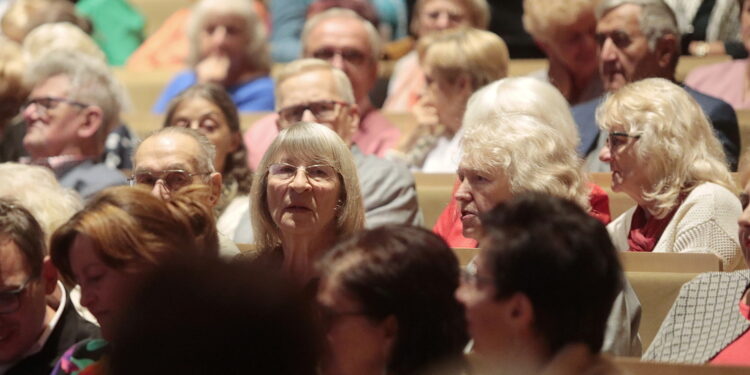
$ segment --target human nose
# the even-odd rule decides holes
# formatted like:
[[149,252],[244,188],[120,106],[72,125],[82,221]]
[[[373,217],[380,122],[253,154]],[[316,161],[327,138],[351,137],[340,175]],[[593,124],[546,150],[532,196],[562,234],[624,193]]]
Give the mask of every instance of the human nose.
[[216,27],[211,34],[211,39],[212,43],[214,46],[218,46],[222,44],[226,39],[227,34],[226,29],[225,27]]
[[85,287],[81,286],[80,289],[81,296],[80,297],[80,304],[88,309],[92,309],[94,307],[97,300],[96,295],[90,287]]
[[467,282],[461,281],[460,280],[459,285],[454,294],[454,296],[458,302],[465,306],[466,306],[469,299],[470,292],[469,289],[470,287]]
[[[746,230],[750,228],[750,205],[748,205],[748,206],[744,208],[738,220],[738,223],[741,228]],[[740,238],[741,243],[743,242],[743,238]]]
[[152,195],[163,200],[168,200],[170,197],[169,189],[167,187],[163,179],[159,178],[154,184],[152,189],[151,192]]
[[305,109],[302,115],[301,121],[310,122],[316,122],[317,120],[314,113],[308,108],[306,109]]
[[294,190],[299,192],[309,189],[310,185],[306,172],[303,168],[297,168],[296,172],[289,185]]
[[454,194],[454,198],[458,201],[463,201],[465,202],[470,201],[471,197],[469,184],[467,180],[468,179],[465,179],[459,183],[459,185]]
[[600,151],[599,154],[599,158],[602,162],[606,162],[607,163],[611,162],[611,151],[609,145],[605,145]]
[[22,115],[27,123],[33,121],[42,117],[41,110],[40,112],[39,104],[33,102],[27,104],[25,108],[24,107],[22,111]]
[[344,68],[344,59],[341,53],[337,52],[330,57],[329,63],[335,67],[336,68],[343,70]]
[[445,12],[440,12],[436,20],[436,26],[441,30],[447,29],[452,26],[451,25],[450,17],[449,13]]
[[600,59],[603,61],[612,61],[616,59],[617,53],[617,49],[613,42],[611,38],[607,37],[604,41],[601,47],[600,54]]

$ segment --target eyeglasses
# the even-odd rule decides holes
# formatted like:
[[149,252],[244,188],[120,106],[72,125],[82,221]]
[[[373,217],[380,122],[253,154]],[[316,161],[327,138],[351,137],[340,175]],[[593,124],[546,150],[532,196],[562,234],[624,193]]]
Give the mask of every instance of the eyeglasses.
[[363,316],[367,317],[368,314],[364,311],[336,311],[331,308],[318,304],[318,312],[321,323],[323,327],[327,328],[331,327],[334,322],[342,317],[349,316]]
[[313,52],[312,56],[316,58],[328,61],[332,60],[334,56],[339,56],[343,60],[348,63],[352,65],[362,65],[365,61],[367,56],[362,52],[356,49],[346,48],[339,50],[331,48],[322,48]]
[[48,111],[57,107],[60,103],[64,103],[82,108],[88,107],[89,105],[81,102],[70,100],[65,98],[53,97],[41,97],[39,98],[29,99],[22,104],[20,108],[21,113],[25,112],[28,107],[35,104],[36,111],[38,116],[43,117],[47,115]]
[[132,175],[128,180],[131,186],[138,184],[144,184],[152,187],[160,180],[162,180],[165,186],[171,191],[175,191],[191,183],[193,176],[201,176],[210,174],[211,172],[190,173],[184,170],[175,169],[173,170],[166,170],[157,172],[147,171],[139,171]]
[[318,164],[319,165],[301,166],[296,166],[285,163],[277,163],[271,165],[268,170],[269,178],[282,182],[288,182],[295,178],[299,169],[303,170],[308,180],[315,183],[330,182],[335,178],[336,172],[334,168],[328,165]]
[[617,148],[627,143],[627,138],[639,139],[642,136],[639,134],[630,134],[623,132],[610,132],[607,138],[607,145],[610,149]]
[[0,314],[12,313],[18,310],[20,306],[20,296],[27,287],[31,281],[35,279],[35,277],[29,277],[21,286],[14,290],[4,292],[0,293]]
[[349,106],[349,103],[332,100],[325,100],[323,101],[319,101],[285,107],[279,110],[278,113],[281,120],[289,124],[295,123],[301,121],[305,111],[309,110],[318,121],[326,121],[333,120],[337,114],[337,106]]

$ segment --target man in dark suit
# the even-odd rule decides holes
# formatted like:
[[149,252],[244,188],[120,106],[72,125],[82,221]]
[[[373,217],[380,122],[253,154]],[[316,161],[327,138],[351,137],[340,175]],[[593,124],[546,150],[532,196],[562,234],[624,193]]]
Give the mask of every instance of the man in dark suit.
[[[0,375],[45,375],[50,373],[60,355],[73,344],[86,338],[99,336],[99,328],[83,320],[77,313],[65,291],[57,279],[57,271],[45,253],[45,237],[40,226],[30,213],[14,201],[4,198],[0,200]],[[52,296],[57,289],[61,289],[61,299],[52,303]]]
[[[599,5],[596,12],[597,21],[596,32],[599,56],[599,68],[605,91],[612,92],[631,82],[646,78],[659,77],[675,81],[675,72],[680,53],[680,37],[675,16],[671,9],[661,0],[604,0]],[[714,127],[714,131],[723,146],[731,170],[736,170],[740,149],[739,131],[735,112],[730,105],[725,102],[685,87],[702,108]],[[582,137],[578,152],[586,158],[587,169],[591,171],[609,171],[609,164],[599,161],[598,156],[606,141],[606,134],[601,133],[595,121],[595,111],[604,98],[600,97],[573,107],[572,111]]]

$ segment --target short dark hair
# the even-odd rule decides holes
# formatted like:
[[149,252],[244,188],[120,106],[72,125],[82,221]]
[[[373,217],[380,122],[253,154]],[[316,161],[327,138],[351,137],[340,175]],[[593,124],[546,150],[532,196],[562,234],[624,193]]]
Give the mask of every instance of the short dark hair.
[[617,294],[622,290],[623,274],[616,251],[603,224],[589,215],[575,203],[564,199],[538,193],[526,193],[518,195],[509,201],[496,207],[482,217],[483,233],[482,247],[485,261],[492,273],[497,294],[496,299],[503,299],[517,293],[522,293],[528,297],[534,308],[534,328],[547,344],[551,354],[571,342],[585,343],[594,354],[601,350],[608,317]]
[[41,275],[46,248],[44,233],[40,225],[30,212],[24,207],[12,199],[8,198],[0,198],[0,240],[12,240],[20,250],[28,263],[31,271],[29,276],[35,278]]
[[388,225],[360,232],[336,245],[321,261],[321,270],[324,276],[334,276],[339,284],[359,301],[369,318],[379,321],[393,314],[398,322],[398,332],[396,342],[387,365],[388,373],[405,374],[421,373],[435,366],[456,360],[460,357],[468,338],[462,306],[455,300],[454,293],[458,286],[459,276],[459,267],[457,259],[445,242],[439,237],[426,229],[408,226]]
[[250,374],[315,375],[316,371],[319,345],[309,302],[302,293],[278,273],[246,260],[227,262],[217,259],[205,261],[183,258],[175,258],[157,267],[147,276],[142,288],[136,292],[130,308],[115,336],[109,372],[114,375],[138,373],[148,375],[171,373],[208,374]]

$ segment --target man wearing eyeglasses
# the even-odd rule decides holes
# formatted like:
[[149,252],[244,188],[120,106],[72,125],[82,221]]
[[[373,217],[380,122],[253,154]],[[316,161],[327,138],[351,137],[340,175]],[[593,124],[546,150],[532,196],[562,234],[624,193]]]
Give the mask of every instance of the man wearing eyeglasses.
[[[151,189],[152,195],[168,201],[173,193],[186,186],[193,184],[201,184],[209,187],[210,192],[205,203],[211,207],[215,206],[221,197],[222,177],[214,168],[215,148],[209,139],[200,132],[190,128],[174,127],[166,127],[155,132],[146,137],[136,148],[133,155],[133,174],[128,180],[131,186],[142,185]],[[220,233],[219,238],[219,244],[220,256],[231,257],[239,253],[237,246],[228,238]]]
[[27,162],[50,167],[55,173],[61,185],[76,190],[85,198],[106,187],[125,184],[125,177],[119,172],[106,166],[100,159],[107,135],[119,122],[120,102],[117,89],[108,68],[102,63],[90,57],[65,51],[56,51],[47,55],[31,67],[27,76],[32,88],[27,101],[23,104],[21,112],[27,125],[27,130],[22,142],[29,155]]
[[[352,140],[364,154],[382,156],[398,142],[401,132],[372,105],[369,95],[377,80],[378,60],[381,53],[380,37],[373,25],[350,10],[334,8],[316,15],[307,21],[302,32],[303,56],[309,58],[318,58],[327,61],[345,73],[351,82],[360,121],[352,136]],[[276,126],[276,115],[269,115],[254,123],[243,137],[248,149],[249,165],[254,171],[266,150],[278,133]]]
[[[612,92],[629,83],[647,78],[657,77],[675,81],[675,72],[680,53],[680,36],[676,19],[672,9],[661,0],[604,0],[599,3],[596,12],[597,21],[596,32],[599,60],[599,71],[606,91]],[[696,100],[712,123],[715,135],[721,142],[731,169],[736,171],[740,148],[739,130],[736,115],[731,106],[722,100],[703,94],[684,85],[685,90]],[[607,135],[600,131],[595,122],[595,111],[604,98],[600,97],[575,106],[572,111],[581,136],[579,153],[585,156],[587,169],[596,172],[609,171],[609,164],[599,160],[598,155],[606,143]]]
[[59,356],[73,344],[84,339],[99,336],[99,329],[81,318],[76,312],[67,294],[63,291],[61,301],[55,306],[48,304],[47,296],[64,287],[57,280],[57,272],[49,259],[45,257],[45,241],[42,229],[30,213],[15,202],[6,198],[0,198],[0,375],[46,375],[50,373]]

